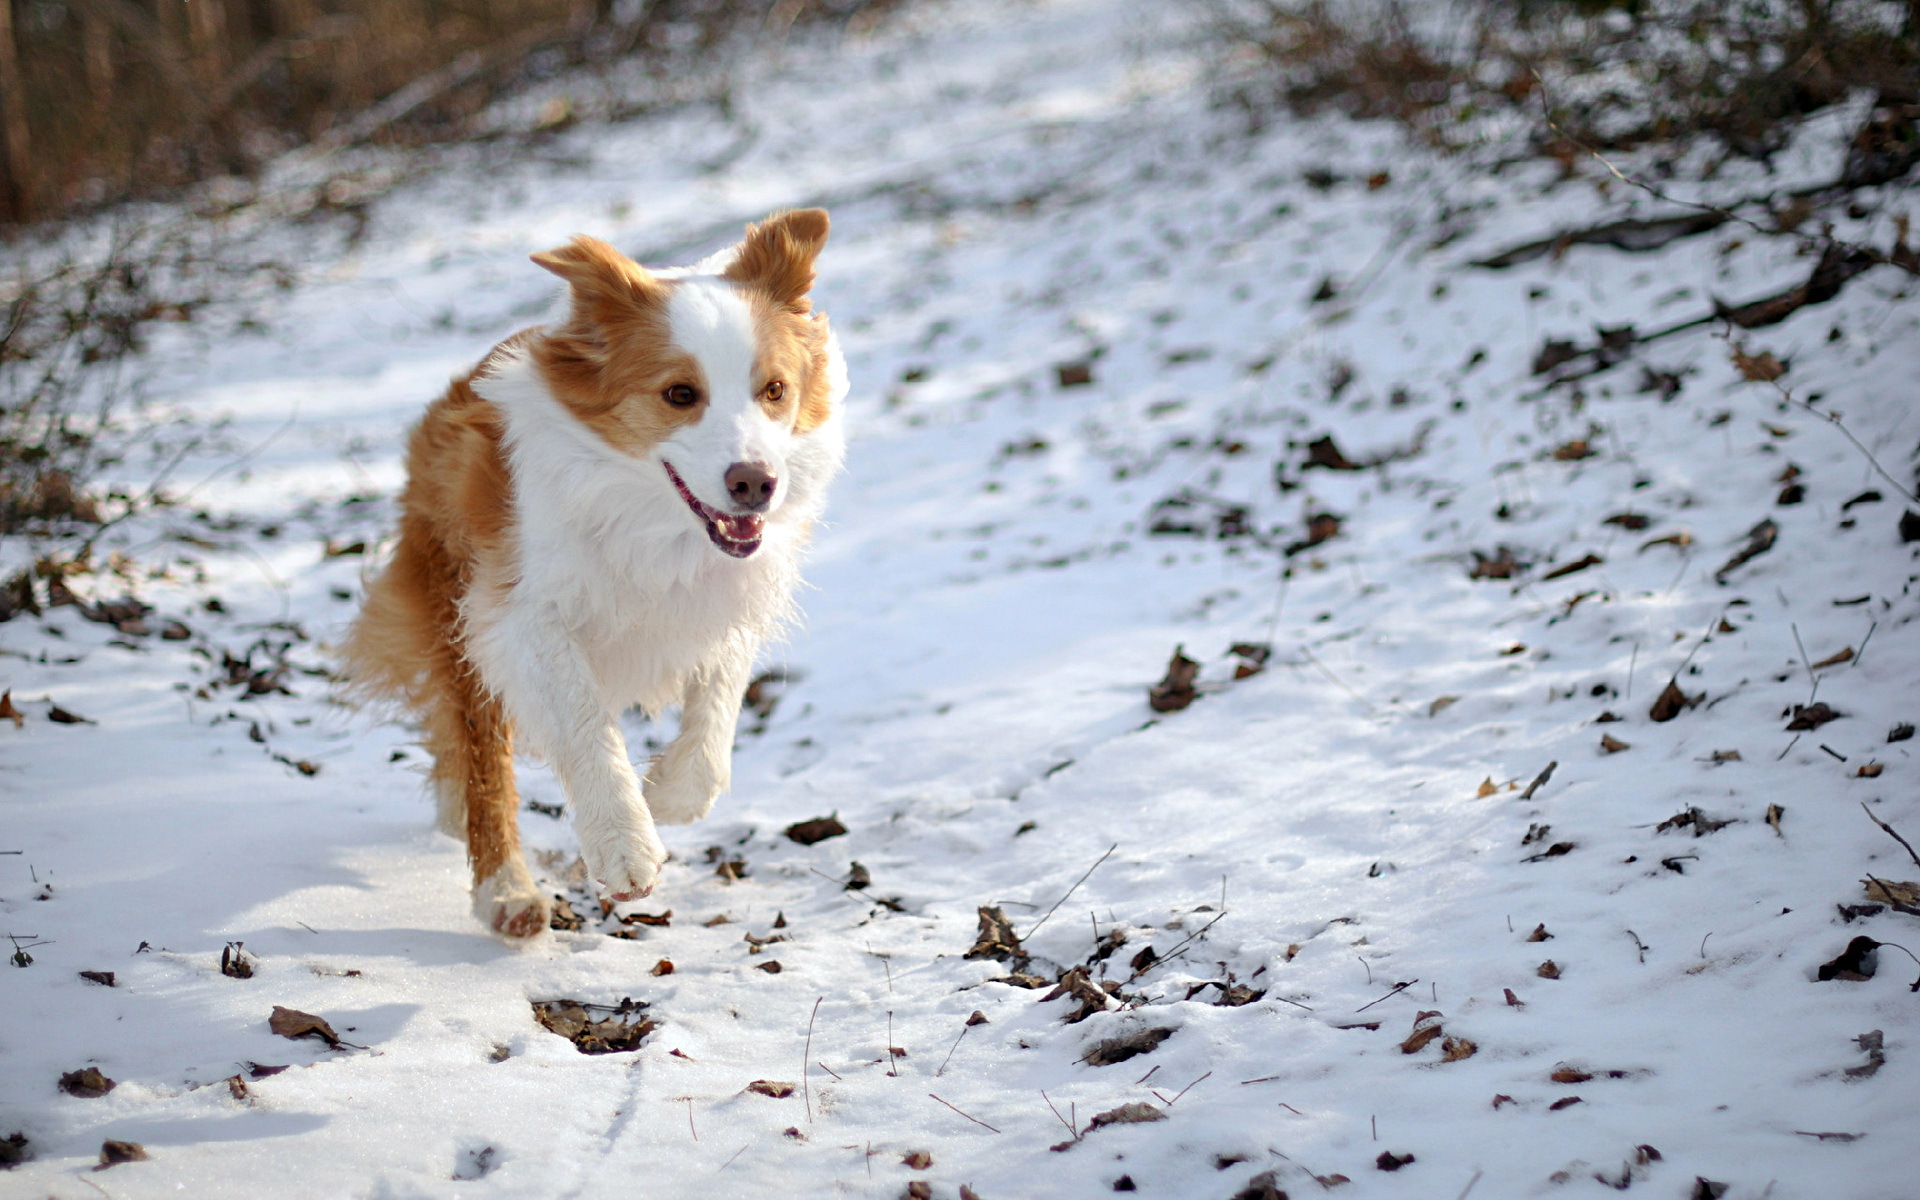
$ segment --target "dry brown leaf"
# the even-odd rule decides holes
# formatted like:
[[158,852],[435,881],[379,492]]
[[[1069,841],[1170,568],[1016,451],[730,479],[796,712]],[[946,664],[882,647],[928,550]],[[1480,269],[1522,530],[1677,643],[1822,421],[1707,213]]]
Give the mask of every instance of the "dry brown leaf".
[[1529,943],[1542,942],[1553,939],[1553,935],[1545,928],[1544,923],[1539,923],[1527,936],[1524,940]]
[[848,830],[835,814],[824,817],[798,822],[786,828],[785,835],[791,840],[801,845],[812,845],[820,841],[846,834]]
[[231,978],[244,979],[252,978],[254,971],[253,959],[242,951],[242,942],[229,942],[222,950],[219,966],[222,974]]
[[1584,1103],[1583,1099],[1578,1094],[1561,1098],[1548,1105],[1549,1111],[1559,1111],[1577,1104]]
[[1439,1012],[1422,1011],[1416,1016],[1412,1031],[1407,1039],[1400,1044],[1400,1049],[1403,1054],[1414,1054],[1423,1049],[1442,1034],[1443,1030]]
[[102,1170],[123,1163],[149,1160],[149,1155],[140,1143],[110,1139],[103,1142],[100,1153],[99,1164],[95,1169]]
[[1828,722],[1841,718],[1844,714],[1832,708],[1824,702],[1818,702],[1804,706],[1796,704],[1792,706],[1792,718],[1786,727],[1787,731],[1807,731],[1816,730]]
[[1524,1003],[1515,994],[1511,988],[1503,988],[1505,1001],[1508,1006],[1519,1008],[1525,1008]]
[[797,1085],[790,1082],[760,1079],[751,1082],[745,1087],[746,1091],[774,1098],[782,1099],[790,1097],[796,1090]]
[[1778,835],[1783,836],[1781,822],[1786,810],[1780,804],[1769,804],[1765,816],[1765,821]]
[[1488,776],[1479,786],[1477,792],[1477,798],[1485,798],[1498,794],[1499,788]]
[[1884,764],[1876,762],[1869,762],[1858,767],[1855,773],[1855,777],[1862,778],[1877,778],[1884,772]]
[[1432,701],[1429,707],[1429,717],[1436,716],[1443,711],[1458,701],[1461,697],[1454,695],[1443,695]]
[[0,694],[0,719],[11,719],[17,729],[23,727],[25,722],[24,715],[12,703],[10,689]]
[[57,1083],[62,1092],[79,1098],[101,1098],[117,1087],[117,1082],[107,1077],[96,1067],[89,1066],[62,1074]]
[[1749,354],[1741,344],[1732,348],[1732,362],[1737,372],[1747,381],[1760,382],[1772,382],[1782,377],[1788,369],[1771,352],[1763,351],[1758,354]]
[[77,973],[83,978],[95,983],[110,987],[115,987],[115,973],[110,971],[103,971],[83,970]]
[[1561,1067],[1552,1072],[1550,1079],[1554,1082],[1564,1084],[1582,1083],[1590,1080],[1594,1077],[1591,1073],[1568,1067]]
[[1174,1029],[1166,1027],[1146,1027],[1125,1035],[1102,1040],[1082,1056],[1081,1061],[1087,1065],[1096,1067],[1119,1063],[1154,1050],[1173,1034]]
[[1677,685],[1675,680],[1671,680],[1659,694],[1648,712],[1650,717],[1654,722],[1666,722],[1672,720],[1685,710],[1699,703],[1704,696],[1689,697]]
[[1764,519],[1749,530],[1747,543],[1716,571],[1714,578],[1716,583],[1723,584],[1733,571],[1755,558],[1766,553],[1772,549],[1778,536],[1779,528],[1773,519]]
[[645,1017],[646,1003],[625,999],[619,1005],[602,1005],[564,999],[532,1002],[533,1013],[542,1026],[572,1042],[582,1054],[609,1054],[638,1049],[647,1035],[658,1027],[658,1023]]
[[1920,883],[1869,878],[1864,884],[1866,897],[1871,901],[1911,907],[1920,906]]
[[273,1033],[292,1039],[304,1036],[317,1036],[335,1048],[343,1044],[330,1025],[323,1019],[307,1013],[275,1005],[270,1016],[269,1027]]
[[1539,977],[1547,979],[1559,979],[1561,975],[1561,970],[1553,960],[1546,960],[1536,969],[1536,973]]
[[1640,552],[1662,545],[1672,545],[1678,548],[1685,548],[1691,545],[1694,539],[1689,531],[1682,530],[1668,535],[1649,540],[1640,547]]
[[1183,656],[1183,647],[1177,646],[1169,662],[1165,678],[1150,689],[1149,704],[1153,711],[1164,713],[1180,711],[1190,705],[1196,697],[1195,681],[1200,669],[1200,664]]
[[675,970],[675,965],[671,960],[663,957],[657,961],[654,967],[650,970],[649,975],[657,977],[671,975]]
[[1832,655],[1817,662],[1811,664],[1811,669],[1817,670],[1846,663],[1853,659],[1855,653],[1852,647],[1846,647]]
[[1510,580],[1524,566],[1515,558],[1511,549],[1503,545],[1497,547],[1494,555],[1489,557],[1476,550],[1472,551],[1475,561],[1470,571],[1470,579]]
[[1006,961],[1020,960],[1026,957],[1016,932],[1001,908],[997,906],[979,906],[977,910],[978,922],[978,934],[975,945],[962,956],[968,959],[990,958]]
[[1600,745],[1605,753],[1612,754],[1627,750],[1631,748],[1630,744],[1615,738],[1608,734],[1603,734]]
[[1597,555],[1589,553],[1581,558],[1551,570],[1541,577],[1543,581],[1553,581],[1583,571],[1594,566],[1603,564],[1605,560]]
[[902,1164],[914,1170],[925,1170],[931,1167],[933,1159],[930,1153],[924,1150],[913,1150],[904,1154],[902,1158]]
[[755,968],[770,975],[778,974],[782,972],[784,968],[778,960],[771,960],[760,964]]
[[1099,1114],[1093,1117],[1087,1129],[1091,1130],[1114,1124],[1158,1122],[1167,1119],[1166,1113],[1153,1105],[1143,1102],[1131,1102]]
[[1577,461],[1593,456],[1595,452],[1586,439],[1575,439],[1556,447],[1551,456],[1558,461]]
[[1443,1041],[1442,1062],[1457,1062],[1473,1056],[1477,1051],[1477,1044],[1469,1039],[1449,1037]]

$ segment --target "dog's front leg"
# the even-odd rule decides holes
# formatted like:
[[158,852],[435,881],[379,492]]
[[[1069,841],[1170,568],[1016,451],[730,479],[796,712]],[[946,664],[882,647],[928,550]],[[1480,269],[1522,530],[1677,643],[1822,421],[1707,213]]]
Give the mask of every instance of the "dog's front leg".
[[730,786],[732,751],[738,717],[751,666],[751,648],[729,646],[717,660],[703,665],[689,680],[685,694],[679,733],[647,774],[646,800],[656,822],[684,825],[708,815],[716,798]]
[[538,613],[516,613],[501,621],[487,636],[489,673],[517,729],[554,770],[568,795],[586,869],[614,900],[634,899],[651,891],[667,853],[658,836],[620,730],[583,651],[556,618]]

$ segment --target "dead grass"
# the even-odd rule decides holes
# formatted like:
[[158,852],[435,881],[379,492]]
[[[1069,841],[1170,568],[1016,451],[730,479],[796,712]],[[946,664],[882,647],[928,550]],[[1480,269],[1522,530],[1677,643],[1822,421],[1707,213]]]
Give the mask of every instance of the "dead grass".
[[209,177],[250,174],[273,156],[315,141],[426,141],[460,137],[483,106],[516,87],[563,70],[641,56],[663,64],[714,54],[730,41],[783,34],[797,24],[870,24],[894,0],[37,0],[8,9],[12,21],[0,20],[1,222],[22,222],[171,191]]
[[1235,82],[1233,100],[1260,118],[1279,108],[1305,113],[1330,109],[1402,122],[1437,145],[1457,147],[1475,140],[1478,117],[1514,111],[1538,113],[1536,144],[1543,152],[1570,158],[1570,142],[1617,150],[1714,138],[1728,155],[1764,158],[1780,150],[1798,120],[1865,92],[1896,120],[1865,152],[1886,154],[1888,141],[1910,167],[1920,98],[1920,0],[1897,6],[1866,0],[1618,0],[1468,0],[1416,7],[1400,0],[1211,0],[1217,33],[1253,68]]

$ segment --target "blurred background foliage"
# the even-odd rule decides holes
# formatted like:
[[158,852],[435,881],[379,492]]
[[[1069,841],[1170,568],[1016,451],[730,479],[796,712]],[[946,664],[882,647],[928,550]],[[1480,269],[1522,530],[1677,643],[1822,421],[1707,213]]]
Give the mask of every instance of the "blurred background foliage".
[[566,69],[644,56],[661,64],[713,52],[726,42],[824,21],[857,29],[878,19],[889,0],[0,0],[0,136],[4,136],[0,222],[19,223],[167,193],[209,177],[250,174],[277,154],[313,142],[332,147],[368,140],[413,142],[462,136],[475,114],[508,89]]

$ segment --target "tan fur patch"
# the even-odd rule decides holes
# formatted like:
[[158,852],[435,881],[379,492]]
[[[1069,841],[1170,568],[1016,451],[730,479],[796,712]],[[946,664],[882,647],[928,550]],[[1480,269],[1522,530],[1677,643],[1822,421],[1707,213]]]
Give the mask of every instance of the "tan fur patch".
[[458,604],[478,576],[510,574],[511,485],[502,445],[503,423],[496,409],[475,395],[469,381],[503,352],[525,342],[525,333],[498,347],[474,373],[451,384],[446,395],[432,405],[408,440],[409,483],[401,498],[400,539],[391,562],[374,582],[342,653],[355,689],[365,695],[397,700],[422,718],[436,786],[460,798],[475,882],[488,878],[519,851],[516,790],[512,773],[510,730],[498,703],[486,694],[460,642]]

